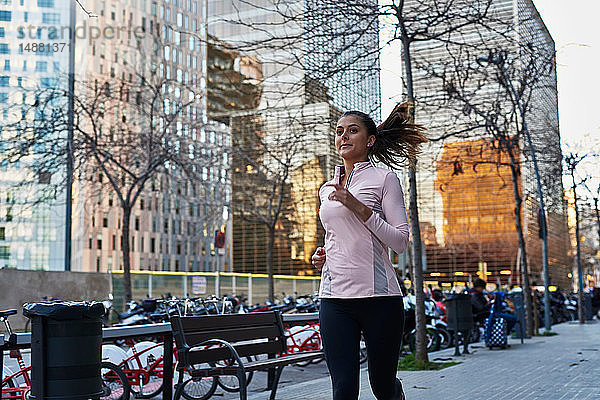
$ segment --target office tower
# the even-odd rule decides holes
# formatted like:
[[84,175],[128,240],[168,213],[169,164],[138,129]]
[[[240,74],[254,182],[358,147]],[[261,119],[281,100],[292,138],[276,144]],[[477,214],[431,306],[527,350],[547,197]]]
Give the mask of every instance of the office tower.
[[[134,208],[131,221],[131,255],[132,269],[175,271],[209,271],[230,269],[230,215],[227,204],[230,197],[229,156],[226,149],[230,140],[229,131],[225,124],[207,119],[207,53],[205,25],[206,7],[202,0],[149,1],[141,0],[128,2],[112,2],[98,1],[88,4],[99,17],[91,23],[102,32],[111,27],[117,32],[124,29],[119,40],[104,36],[87,46],[90,52],[87,76],[108,84],[115,80],[128,81],[145,79],[159,82],[160,123],[170,124],[165,130],[181,155],[189,153],[191,164],[200,159],[207,160],[196,172],[201,178],[193,183],[178,177],[179,172],[173,170],[169,175],[159,174],[148,182]],[[110,193],[96,193],[87,189],[85,183],[81,188],[78,219],[81,236],[81,264],[85,270],[116,270],[122,268],[121,243],[122,214],[117,196]],[[215,236],[218,231],[225,232],[228,238],[224,250],[215,247]]]
[[[532,65],[540,66],[540,78],[532,92],[525,117],[538,158],[548,219],[549,266],[551,283],[565,286],[568,282],[568,240],[561,174],[561,161],[554,42],[531,0],[494,0],[490,11],[496,31],[479,27],[467,28],[454,37],[467,43],[469,48],[433,40],[413,43],[412,54],[416,65],[414,83],[417,122],[426,126],[430,137],[434,138],[462,131],[466,133],[428,144],[419,160],[418,183],[420,220],[426,251],[426,280],[449,287],[455,283],[465,284],[480,275],[493,283],[520,283],[520,259],[515,224],[513,187],[507,152],[499,152],[499,143],[483,129],[470,129],[469,117],[474,111],[466,105],[450,109],[436,107],[448,92],[449,80],[441,82],[442,71],[453,68],[459,59],[464,63],[463,72],[469,66],[476,70],[478,62],[489,55],[485,49],[494,50],[496,56],[501,51],[514,68],[509,70],[515,80],[519,69],[529,63],[528,53],[538,58]],[[541,240],[538,236],[538,201],[536,181],[526,139],[522,133],[519,143],[513,143],[520,169],[517,185],[523,198],[522,215],[531,282],[539,285],[543,282],[542,269]],[[492,104],[491,99],[498,99],[495,104],[508,115],[511,109],[504,87],[497,84],[483,87],[472,101],[478,104]],[[481,80],[473,73],[460,84],[473,91]],[[516,124],[512,123],[505,132],[506,138],[516,137]],[[499,74],[496,64],[487,64],[478,68],[489,68],[489,75]],[[471,58],[464,62],[465,53]]]
[[[251,155],[234,155],[232,167],[233,202],[265,200],[274,194],[284,193],[281,205],[282,212],[277,221],[273,259],[274,273],[313,274],[310,258],[316,246],[323,244],[323,231],[318,220],[318,187],[333,176],[333,167],[341,162],[334,147],[334,125],[342,111],[356,109],[370,113],[375,120],[380,120],[380,101],[378,43],[378,26],[370,14],[346,16],[335,12],[340,6],[333,1],[288,1],[284,7],[271,0],[250,2],[208,0],[209,34],[231,52],[235,51],[238,61],[231,64],[232,69],[242,74],[240,82],[256,84],[255,101],[245,103],[213,117],[229,118],[234,146],[255,148]],[[267,225],[246,217],[240,206],[233,216],[234,244],[234,270],[241,272],[266,272],[268,233]],[[256,166],[279,176],[286,175],[285,179],[272,178],[282,185],[275,191],[264,190],[267,185],[257,177]],[[257,189],[254,199],[246,195],[253,188]],[[286,160],[277,166],[274,154]],[[347,48],[347,42],[354,39],[357,45]],[[248,70],[248,60],[252,60],[253,70]],[[293,151],[293,157],[286,158]]]
[[[168,176],[161,173],[148,180],[136,203],[130,220],[132,269],[183,271],[211,270],[230,268],[230,214],[227,207],[230,186],[228,153],[229,131],[224,124],[208,120],[206,113],[206,53],[204,24],[206,7],[203,1],[180,0],[165,2],[142,0],[115,2],[97,0],[77,5],[75,28],[75,96],[84,105],[89,105],[97,95],[102,101],[88,119],[101,127],[96,131],[108,137],[107,147],[124,140],[123,132],[139,130],[141,126],[165,128],[174,148],[196,166],[198,159],[211,160],[194,172],[201,178],[192,185],[179,178],[168,161],[163,166],[172,170]],[[21,98],[20,86],[26,86],[34,97],[36,88],[66,90],[68,52],[54,50],[55,45],[72,45],[69,16],[71,2],[52,0],[17,0],[0,3],[0,55],[4,70],[0,82],[0,105],[4,129],[21,102],[31,107],[37,99]],[[121,241],[123,220],[119,199],[108,183],[110,177],[93,163],[83,163],[77,171],[73,188],[72,269],[82,271],[103,271],[122,269]],[[0,266],[25,268],[62,269],[64,265],[64,197],[20,212],[18,203],[27,193],[14,193],[3,183],[1,188],[3,213],[0,234]],[[157,111],[155,121],[138,113],[140,100],[148,96],[143,80],[164,82],[159,93],[160,103],[150,108]],[[23,179],[23,165],[2,164],[6,172],[2,179]],[[225,231],[228,236],[224,252],[215,248],[216,231]],[[33,50],[26,43],[49,43],[53,52]],[[39,182],[55,178],[39,175]],[[66,109],[67,103],[55,105]],[[140,91],[130,91],[137,86]]]
[[[11,143],[10,138],[20,133],[14,124],[22,118],[29,121],[43,117],[39,112],[32,113],[29,106],[35,102],[35,87],[43,90],[56,87],[67,87],[65,76],[68,71],[68,40],[60,40],[60,26],[69,26],[69,2],[65,0],[5,0],[0,3],[0,131],[3,147],[0,151],[4,155]],[[0,268],[12,268],[58,270],[64,270],[65,224],[65,195],[48,193],[49,184],[59,181],[65,170],[60,170],[51,175],[38,171],[32,176],[28,173],[35,170],[36,156],[27,156],[16,162],[10,162],[4,159],[0,166]],[[18,188],[14,186],[28,178],[38,182],[34,186]],[[48,200],[40,205],[34,203],[38,193],[44,193]],[[66,132],[57,132],[56,135],[66,135]],[[66,106],[61,103],[55,107]]]

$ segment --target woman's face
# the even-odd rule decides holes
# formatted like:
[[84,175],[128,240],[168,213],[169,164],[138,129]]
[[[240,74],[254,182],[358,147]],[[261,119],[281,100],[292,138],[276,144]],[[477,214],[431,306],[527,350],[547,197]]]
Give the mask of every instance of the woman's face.
[[338,122],[336,129],[335,145],[338,152],[344,160],[356,162],[366,160],[368,151],[373,144],[375,139],[373,135],[368,136],[366,127],[358,117],[351,115],[342,117]]

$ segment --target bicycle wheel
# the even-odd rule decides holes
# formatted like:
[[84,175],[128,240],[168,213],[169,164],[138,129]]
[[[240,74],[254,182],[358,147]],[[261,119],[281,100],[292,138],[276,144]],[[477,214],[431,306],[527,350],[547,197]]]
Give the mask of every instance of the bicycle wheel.
[[[223,376],[219,376],[217,380],[218,385],[224,390],[228,392],[239,392],[239,383],[237,377],[229,375],[225,375]],[[253,371],[249,372],[246,372],[246,386],[250,385],[253,375]],[[246,361],[251,362],[254,360],[250,357],[246,357]],[[229,365],[224,363],[220,365]]]
[[100,399],[103,400],[129,400],[130,394],[130,387],[125,373],[115,364],[108,362],[102,362],[101,367],[102,387],[103,393]]
[[[430,352],[439,350],[440,340],[438,334],[437,329],[433,328],[427,328],[426,331],[427,351]],[[416,349],[416,334],[411,334],[409,341],[409,345],[411,352],[415,353]]]
[[201,378],[191,378],[191,377],[183,382],[182,396],[188,400],[204,400],[208,399],[213,395],[216,390],[218,381],[215,377]]
[[450,347],[452,344],[452,338],[450,332],[444,328],[440,327],[437,327],[438,334],[439,338],[439,346],[444,349]]

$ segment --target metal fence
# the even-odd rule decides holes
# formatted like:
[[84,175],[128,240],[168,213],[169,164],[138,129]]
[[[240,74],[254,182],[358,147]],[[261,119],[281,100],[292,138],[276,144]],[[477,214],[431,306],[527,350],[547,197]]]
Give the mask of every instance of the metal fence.
[[[268,276],[264,274],[232,273],[226,272],[177,272],[155,271],[131,271],[132,291],[132,299],[142,299],[148,297],[160,297],[169,295],[179,297],[211,296],[236,295],[246,297],[249,304],[265,301],[268,297]],[[320,277],[308,276],[274,275],[274,289],[276,297],[280,298],[286,295],[293,295],[312,294],[318,290]],[[123,271],[112,271],[111,275],[113,295],[116,307],[123,297]]]

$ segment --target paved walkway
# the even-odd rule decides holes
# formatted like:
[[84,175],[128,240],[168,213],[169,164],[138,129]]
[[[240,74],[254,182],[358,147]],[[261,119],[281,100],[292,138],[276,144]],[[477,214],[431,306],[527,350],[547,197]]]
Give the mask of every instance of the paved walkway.
[[[432,359],[438,358],[462,361],[461,364],[439,371],[399,371],[398,375],[403,381],[407,400],[484,399],[488,400],[499,399],[549,399],[556,400],[589,399],[600,399],[600,323],[582,324],[563,324],[554,326],[553,330],[560,335],[549,337],[537,337],[525,340],[524,344],[514,339],[509,340],[511,347],[505,350],[489,350],[480,344],[473,346],[471,355],[452,358],[453,350],[445,350],[434,354]],[[282,385],[277,394],[277,399],[286,400],[332,400],[329,377],[323,377],[301,383]],[[369,386],[367,373],[364,369],[361,373],[361,400],[375,400]],[[250,394],[249,400],[268,400],[268,392]]]

